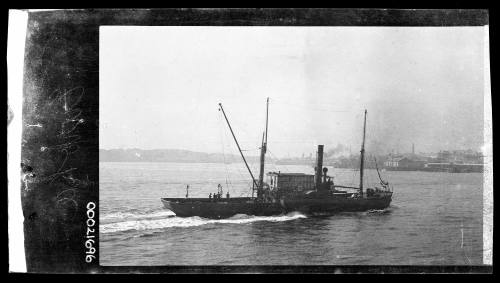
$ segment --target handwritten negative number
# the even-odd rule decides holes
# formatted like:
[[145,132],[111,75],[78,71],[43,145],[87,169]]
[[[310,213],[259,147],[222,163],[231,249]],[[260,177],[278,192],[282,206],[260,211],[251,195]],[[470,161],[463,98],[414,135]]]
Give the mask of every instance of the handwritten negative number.
[[94,228],[95,222],[94,218],[95,214],[95,210],[94,210],[96,206],[94,202],[89,202],[86,207],[87,209],[87,222],[86,220],[87,227],[86,236],[87,240],[85,241],[86,255],[85,259],[87,263],[90,263],[96,258],[94,254],[96,253],[96,248],[94,247],[95,239],[94,241],[95,236],[94,234],[95,230]]

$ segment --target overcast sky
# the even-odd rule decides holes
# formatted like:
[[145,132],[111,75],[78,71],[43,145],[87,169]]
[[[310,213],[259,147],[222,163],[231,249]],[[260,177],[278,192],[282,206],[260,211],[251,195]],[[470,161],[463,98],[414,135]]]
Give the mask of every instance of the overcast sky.
[[122,27],[114,26],[100,28],[100,148],[183,149],[207,152],[237,152],[229,131],[218,109],[221,102],[243,149],[250,150],[249,155],[257,155],[265,124],[265,98],[270,98],[268,147],[272,155],[279,157],[307,155],[315,151],[317,144],[325,144],[325,151],[340,143],[352,147],[352,151],[359,151],[362,136],[363,110],[367,108],[367,151],[383,153],[392,151],[410,152],[413,142],[418,153],[452,149],[480,149],[483,143],[484,27]]

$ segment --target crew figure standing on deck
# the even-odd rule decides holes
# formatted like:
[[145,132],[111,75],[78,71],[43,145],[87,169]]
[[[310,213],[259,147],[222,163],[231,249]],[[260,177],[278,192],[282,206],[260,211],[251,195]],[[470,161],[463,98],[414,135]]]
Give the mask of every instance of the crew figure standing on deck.
[[188,198],[189,194],[189,185],[187,185],[186,190],[186,198]]
[[222,188],[221,184],[218,184],[218,199],[221,199],[222,193]]
[[230,197],[229,190],[226,195],[226,198],[229,199]]
[[212,199],[212,193],[210,193],[209,196],[209,201],[213,200]]

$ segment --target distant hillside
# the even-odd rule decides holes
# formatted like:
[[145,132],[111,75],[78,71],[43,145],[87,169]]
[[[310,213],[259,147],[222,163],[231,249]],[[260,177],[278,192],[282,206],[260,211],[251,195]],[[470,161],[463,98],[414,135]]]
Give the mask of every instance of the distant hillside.
[[[108,150],[104,149],[99,149],[99,161],[104,162],[170,162],[201,163],[223,163],[224,161],[227,163],[242,162],[241,156],[232,154],[211,153],[195,152],[186,150],[170,149],[156,149],[152,150],[132,149],[112,149]],[[248,162],[258,162],[260,157],[252,156],[245,156]]]

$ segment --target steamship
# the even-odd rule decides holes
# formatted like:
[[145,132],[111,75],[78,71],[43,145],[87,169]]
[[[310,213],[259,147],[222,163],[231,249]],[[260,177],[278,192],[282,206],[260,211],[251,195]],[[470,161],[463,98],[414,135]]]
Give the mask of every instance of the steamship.
[[380,186],[369,187],[365,189],[363,185],[364,155],[365,151],[366,109],[364,113],[363,139],[360,154],[360,172],[359,187],[345,186],[334,184],[333,178],[327,175],[328,169],[323,166],[323,157],[324,145],[318,145],[317,149],[315,174],[268,172],[268,183],[264,182],[265,155],[267,150],[267,139],[269,104],[268,97],[266,108],[266,124],[260,151],[260,169],[257,181],[254,176],[241,149],[221,103],[219,103],[219,109],[222,113],[252,180],[252,197],[226,197],[219,195],[207,198],[182,198],[161,198],[164,207],[172,211],[179,217],[187,217],[196,216],[214,219],[226,218],[239,214],[262,216],[278,215],[296,211],[308,215],[342,212],[352,212],[385,209],[391,204],[393,189],[388,182],[383,180],[377,170],[380,181]]

